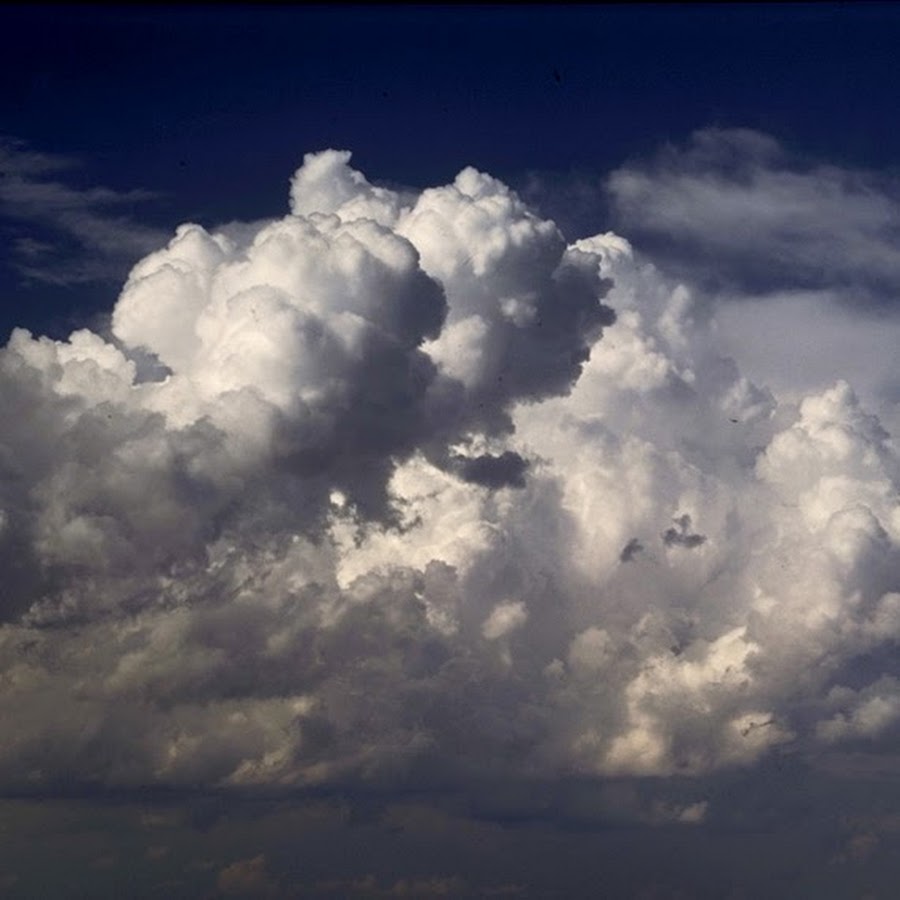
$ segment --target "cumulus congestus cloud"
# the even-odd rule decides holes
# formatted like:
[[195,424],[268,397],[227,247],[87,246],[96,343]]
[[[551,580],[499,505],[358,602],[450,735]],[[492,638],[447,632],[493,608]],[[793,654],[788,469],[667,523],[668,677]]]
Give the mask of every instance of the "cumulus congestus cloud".
[[[570,243],[504,184],[469,167],[449,184],[410,196],[371,185],[340,151],[308,155],[291,183],[291,215],[259,226],[210,232],[190,224],[134,267],[112,314],[113,341],[84,330],[59,343],[18,330],[0,354],[4,431],[0,439],[0,556],[4,571],[0,637],[0,704],[8,736],[0,748],[0,783],[39,790],[58,784],[272,786],[411,780],[423,784],[448,776],[701,773],[759,760],[776,748],[805,750],[888,736],[900,718],[900,691],[890,652],[900,625],[900,516],[897,449],[879,421],[843,381],[795,402],[750,381],[718,347],[713,312],[610,233]],[[160,361],[152,378],[136,362],[148,352]]]

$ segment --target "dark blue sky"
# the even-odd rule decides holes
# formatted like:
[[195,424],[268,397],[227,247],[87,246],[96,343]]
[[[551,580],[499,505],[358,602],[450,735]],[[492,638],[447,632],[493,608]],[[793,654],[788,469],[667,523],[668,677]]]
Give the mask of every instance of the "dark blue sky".
[[[894,54],[900,30],[900,7],[880,4],[748,5],[617,5],[592,7],[322,8],[163,6],[110,10],[100,7],[9,7],[0,12],[0,55],[4,88],[0,100],[0,130],[35,152],[56,153],[79,161],[64,174],[67,186],[142,189],[156,195],[119,210],[142,224],[168,230],[187,218],[204,224],[276,215],[285,210],[285,183],[306,152],[332,146],[354,150],[354,164],[378,179],[420,186],[444,182],[469,163],[521,188],[531,172],[599,179],[615,166],[707,126],[754,128],[775,135],[794,151],[860,167],[892,167],[900,152],[900,135],[895,126],[898,74]],[[2,270],[2,331],[18,322],[60,333],[78,310],[107,308],[126,264],[104,282],[57,285],[28,283],[7,264]],[[3,218],[3,241],[32,235],[33,222]],[[601,202],[579,211],[586,230],[605,224]]]

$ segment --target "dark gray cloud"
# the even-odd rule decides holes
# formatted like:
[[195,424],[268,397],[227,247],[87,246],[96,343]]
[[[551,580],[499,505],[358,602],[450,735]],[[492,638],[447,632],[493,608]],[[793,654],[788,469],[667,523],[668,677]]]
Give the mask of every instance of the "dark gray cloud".
[[509,487],[525,487],[525,477],[528,467],[528,462],[516,452],[506,451],[498,455],[484,454],[473,457],[456,457],[455,464],[460,475],[466,481],[492,488]]
[[661,535],[663,542],[667,547],[676,546],[692,549],[701,546],[706,540],[706,536],[698,533],[691,533],[691,517],[687,514],[674,518],[675,526],[667,529]]
[[621,562],[630,562],[635,559],[640,552],[644,550],[643,545],[637,537],[631,538],[623,548],[619,557]]

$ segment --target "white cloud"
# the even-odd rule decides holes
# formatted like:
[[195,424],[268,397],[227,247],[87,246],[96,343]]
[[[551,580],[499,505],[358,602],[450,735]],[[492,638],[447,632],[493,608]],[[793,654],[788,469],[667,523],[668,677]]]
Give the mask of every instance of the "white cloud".
[[[620,237],[607,233],[570,244],[499,181],[473,169],[414,198],[372,186],[341,152],[308,155],[292,183],[292,215],[215,234],[191,224],[135,266],[112,315],[118,347],[85,330],[57,342],[18,331],[0,354],[0,558],[5,574],[0,641],[0,711],[11,735],[0,751],[0,782],[39,788],[60,782],[296,786],[460,773],[631,775],[697,774],[758,761],[776,748],[815,747],[889,734],[898,704],[890,659],[900,607],[900,516],[897,448],[874,411],[845,382],[775,392],[749,378],[722,349],[719,309],[692,285],[672,282]],[[694,801],[665,808],[658,821],[698,824],[708,808]],[[143,379],[135,362],[139,348],[157,355],[168,374]]]
[[522,626],[526,621],[528,616],[526,606],[520,602],[510,601],[496,605],[482,626],[482,633],[487,640],[494,641],[507,635],[514,630]]

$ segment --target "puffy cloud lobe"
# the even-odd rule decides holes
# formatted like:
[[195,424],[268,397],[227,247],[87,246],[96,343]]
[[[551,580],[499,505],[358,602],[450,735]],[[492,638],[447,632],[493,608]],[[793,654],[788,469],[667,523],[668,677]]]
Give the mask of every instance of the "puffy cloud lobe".
[[[425,337],[438,333],[445,312],[440,288],[419,269],[416,251],[409,243],[367,219],[346,223],[320,215],[307,219],[291,217],[262,228],[247,246],[239,247],[219,235],[213,238],[197,227],[183,227],[169,247],[137,265],[114,314],[114,331],[121,340],[151,349],[172,371],[155,402],[173,423],[208,419],[241,444],[241,452],[273,454],[305,472],[345,466],[347,481],[354,481],[353,468],[383,467],[392,454],[411,451],[427,427],[424,401],[435,367],[417,347]],[[251,420],[260,429],[256,435],[240,434]],[[378,503],[358,484],[361,502]]]
[[453,185],[424,191],[413,208],[400,221],[399,228],[421,251],[423,268],[443,284],[450,304],[447,326],[427,348],[443,372],[463,383],[466,389],[462,402],[490,428],[507,428],[504,412],[510,400],[535,399],[566,392],[576,380],[602,327],[612,322],[611,310],[595,301],[609,286],[600,279],[592,257],[567,247],[553,222],[539,220],[504,184],[469,167],[459,174]]
[[349,168],[350,153],[331,151],[308,157],[292,182],[292,210],[301,214],[329,213],[346,223],[365,218],[393,228],[416,246],[423,270],[443,286],[448,302],[447,325],[426,346],[442,372],[466,386],[465,406],[489,410],[481,415],[501,415],[508,400],[564,392],[574,383],[602,326],[612,322],[611,310],[596,301],[607,289],[586,255],[569,251],[555,224],[538,218],[506,185],[470,167],[460,173],[452,185],[426,190],[403,205],[403,197],[369,184],[361,174]]
[[[409,196],[374,186],[349,167],[348,153],[308,155],[292,183],[292,215],[256,227],[212,234],[192,224],[135,267],[112,316],[115,345],[85,330],[60,343],[17,331],[0,356],[4,433],[0,439],[0,554],[6,575],[0,634],[0,707],[11,736],[0,749],[1,783],[40,789],[60,783],[281,786],[520,774],[661,775],[752,764],[775,749],[881,739],[900,717],[891,651],[900,627],[900,515],[896,448],[877,418],[843,382],[794,402],[753,383],[718,348],[715,310],[665,278],[617,235],[599,235],[570,244],[496,179],[466,168],[452,184]],[[659,822],[698,823],[708,809],[702,797],[657,812]],[[266,875],[253,858],[222,872],[232,886]],[[156,355],[166,371],[140,378],[137,350]]]
[[505,602],[496,606],[482,627],[482,633],[486,639],[494,641],[498,639],[524,624],[527,618],[527,610],[522,602]]

